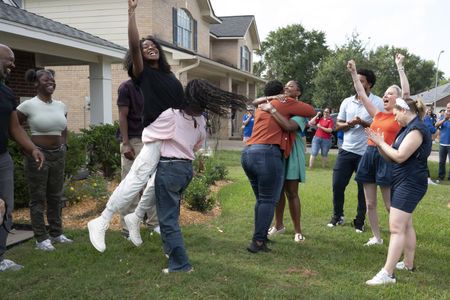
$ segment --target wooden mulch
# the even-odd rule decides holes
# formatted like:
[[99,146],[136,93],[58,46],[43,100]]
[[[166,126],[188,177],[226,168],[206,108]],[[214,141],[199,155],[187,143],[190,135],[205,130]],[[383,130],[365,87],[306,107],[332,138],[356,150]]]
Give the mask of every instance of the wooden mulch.
[[[64,228],[75,229],[85,229],[88,221],[100,215],[100,211],[96,204],[96,200],[92,198],[86,198],[79,202],[64,208],[62,213],[63,225]],[[221,210],[219,203],[210,211],[206,213],[202,213],[188,209],[182,201],[180,216],[180,225],[200,224],[204,224],[217,217],[220,216]],[[29,208],[23,208],[22,209],[18,209],[13,212],[13,220],[17,223],[23,223],[30,224]],[[231,183],[231,181],[224,181],[217,181],[210,189],[212,193],[218,192],[222,187]],[[113,230],[120,230],[120,216],[115,213],[109,228]]]

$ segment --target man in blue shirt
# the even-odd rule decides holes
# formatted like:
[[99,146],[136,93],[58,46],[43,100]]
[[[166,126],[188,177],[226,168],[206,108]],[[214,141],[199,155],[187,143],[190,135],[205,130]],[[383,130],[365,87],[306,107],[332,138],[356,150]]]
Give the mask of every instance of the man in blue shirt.
[[[444,116],[440,117],[439,121],[436,122],[436,128],[440,128],[440,137],[439,158],[439,175],[438,173],[439,180],[444,180],[446,171],[446,160],[448,156],[450,163],[450,103],[447,103],[446,110],[444,113]],[[450,180],[450,169],[448,175],[448,180]]]

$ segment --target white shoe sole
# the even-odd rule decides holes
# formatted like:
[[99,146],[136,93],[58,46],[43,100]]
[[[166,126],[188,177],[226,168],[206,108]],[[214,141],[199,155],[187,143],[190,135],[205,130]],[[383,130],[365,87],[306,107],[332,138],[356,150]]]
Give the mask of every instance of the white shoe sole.
[[95,241],[94,236],[94,231],[92,223],[92,221],[90,221],[87,223],[87,227],[88,227],[90,241],[94,248],[98,251],[102,253],[106,250],[106,243],[105,246],[98,245]]

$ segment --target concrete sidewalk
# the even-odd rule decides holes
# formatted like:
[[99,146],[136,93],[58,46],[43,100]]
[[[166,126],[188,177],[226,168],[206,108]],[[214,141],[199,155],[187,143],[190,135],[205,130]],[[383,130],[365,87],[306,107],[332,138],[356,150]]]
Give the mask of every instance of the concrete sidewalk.
[[[245,147],[244,143],[240,140],[219,140],[218,149],[221,150],[233,150],[240,151]],[[439,152],[437,151],[432,151],[428,159],[430,161],[438,162],[439,160]],[[207,146],[211,147],[211,149],[215,149],[216,140],[210,139],[207,142]],[[338,149],[330,149],[329,153],[333,154],[337,154],[338,153]],[[310,153],[310,145],[308,145],[307,148],[307,152]]]

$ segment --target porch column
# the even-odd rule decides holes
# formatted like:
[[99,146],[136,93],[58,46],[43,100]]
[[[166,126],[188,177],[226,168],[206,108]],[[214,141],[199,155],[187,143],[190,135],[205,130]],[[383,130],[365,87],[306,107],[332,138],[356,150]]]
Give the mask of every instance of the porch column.
[[[223,139],[227,139],[232,136],[232,124],[231,113],[231,109],[229,109],[229,115],[227,119],[223,118],[221,118],[221,123],[223,124],[220,129],[219,136]],[[220,81],[220,88],[225,91],[232,92],[232,78],[227,74],[226,73],[227,77],[221,78]]]
[[101,59],[100,63],[92,64],[89,65],[90,94],[90,114],[91,124],[101,124],[99,123],[108,124],[106,123],[112,124],[112,91],[111,68],[111,63]]

